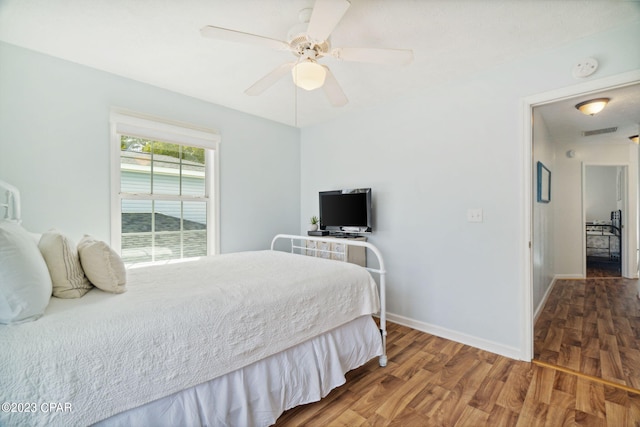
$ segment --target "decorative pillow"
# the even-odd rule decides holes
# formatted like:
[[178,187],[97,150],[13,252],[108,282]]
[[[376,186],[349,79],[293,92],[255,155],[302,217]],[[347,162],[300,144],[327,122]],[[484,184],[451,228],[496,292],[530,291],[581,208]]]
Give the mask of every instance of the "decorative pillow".
[[78,245],[78,251],[81,264],[87,277],[92,284],[103,291],[115,293],[122,293],[126,291],[126,272],[124,264],[119,255],[105,242],[97,240],[91,236],[85,235],[80,241]]
[[50,274],[53,286],[53,296],[61,298],[79,298],[86,294],[92,287],[85,275],[80,262],[77,249],[74,243],[66,236],[56,230],[50,230],[42,235],[38,246],[43,256]]
[[41,316],[49,302],[52,290],[52,283],[44,260],[31,236],[18,223],[0,221],[0,324],[9,324],[35,320]]

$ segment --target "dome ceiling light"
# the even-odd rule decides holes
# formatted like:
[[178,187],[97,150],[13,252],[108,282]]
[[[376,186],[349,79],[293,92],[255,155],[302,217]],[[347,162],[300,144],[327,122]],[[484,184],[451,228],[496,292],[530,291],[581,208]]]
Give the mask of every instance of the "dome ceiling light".
[[586,115],[590,115],[592,116],[602,111],[610,100],[609,98],[599,98],[595,99],[584,101],[574,106],[579,111]]

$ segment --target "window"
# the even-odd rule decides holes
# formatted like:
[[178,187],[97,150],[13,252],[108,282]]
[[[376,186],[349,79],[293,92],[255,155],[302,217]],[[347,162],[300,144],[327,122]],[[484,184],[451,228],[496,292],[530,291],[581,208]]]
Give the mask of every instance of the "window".
[[111,113],[112,133],[112,246],[119,250],[125,263],[179,259],[217,253],[218,243],[216,173],[218,135],[214,132],[128,114]]

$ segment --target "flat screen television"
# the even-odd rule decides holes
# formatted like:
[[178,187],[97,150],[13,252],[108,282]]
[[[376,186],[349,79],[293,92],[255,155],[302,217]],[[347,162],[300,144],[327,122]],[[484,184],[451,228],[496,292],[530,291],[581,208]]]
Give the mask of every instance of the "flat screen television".
[[372,231],[371,203],[371,188],[362,188],[358,189],[349,189],[329,191],[323,191],[319,193],[319,201],[320,229],[328,231],[333,234],[340,233],[364,233]]

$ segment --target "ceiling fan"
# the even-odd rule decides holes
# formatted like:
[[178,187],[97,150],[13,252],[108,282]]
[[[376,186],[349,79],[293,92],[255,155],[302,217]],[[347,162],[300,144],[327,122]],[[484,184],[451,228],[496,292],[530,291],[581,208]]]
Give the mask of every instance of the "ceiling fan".
[[288,34],[288,41],[284,41],[249,33],[213,26],[205,26],[200,31],[202,36],[220,40],[257,45],[278,50],[286,50],[292,52],[298,59],[283,64],[267,74],[246,90],[246,94],[254,96],[259,95],[291,71],[294,83],[303,89],[312,90],[322,87],[330,103],[335,106],[343,106],[349,102],[341,87],[328,67],[317,62],[323,57],[329,56],[340,60],[381,64],[409,64],[413,59],[413,51],[406,49],[365,48],[332,48],[329,39],[332,32],[350,6],[348,0],[316,0],[314,7],[301,10],[299,16],[301,23],[293,27]]

